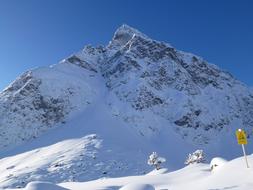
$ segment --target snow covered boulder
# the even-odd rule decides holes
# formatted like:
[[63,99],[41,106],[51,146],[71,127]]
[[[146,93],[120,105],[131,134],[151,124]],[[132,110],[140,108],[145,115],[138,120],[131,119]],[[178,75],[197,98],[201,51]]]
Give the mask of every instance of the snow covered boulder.
[[32,182],[28,183],[25,189],[26,190],[67,190],[67,189],[56,185],[48,182],[35,181],[37,182]]
[[120,190],[155,190],[155,189],[152,185],[146,184],[130,184],[126,185],[119,189]]
[[224,159],[220,157],[216,157],[212,159],[210,165],[210,167],[212,171],[222,166],[226,163],[227,163],[227,160]]

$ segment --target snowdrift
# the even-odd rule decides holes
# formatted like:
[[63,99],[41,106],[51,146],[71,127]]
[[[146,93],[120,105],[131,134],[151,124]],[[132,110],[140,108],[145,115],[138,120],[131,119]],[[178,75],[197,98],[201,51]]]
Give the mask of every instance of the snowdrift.
[[81,183],[65,183],[59,184],[60,186],[74,190],[88,189],[90,190],[109,189],[112,187],[124,189],[131,190],[146,190],[154,188],[158,190],[183,190],[187,189],[196,190],[223,190],[227,189],[240,190],[253,190],[253,155],[248,156],[251,168],[246,168],[244,157],[237,158],[224,164],[220,169],[215,171],[211,171],[209,164],[193,164],[188,166],[184,168],[173,172],[162,173],[156,172],[158,173],[152,172],[152,175],[134,176],[125,177],[121,178],[101,179],[94,181],[87,182]]

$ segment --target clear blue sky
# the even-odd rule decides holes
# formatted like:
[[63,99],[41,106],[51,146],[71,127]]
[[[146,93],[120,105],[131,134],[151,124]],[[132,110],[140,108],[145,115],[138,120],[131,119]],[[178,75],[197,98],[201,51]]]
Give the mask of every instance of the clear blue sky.
[[54,64],[74,52],[79,50],[86,44],[98,45],[99,44],[107,44],[117,27],[124,23],[136,28],[145,33],[152,38],[170,43],[178,49],[194,53],[203,57],[208,61],[213,63],[226,70],[230,71],[235,77],[253,87],[253,1],[249,0],[8,0],[0,0],[0,89],[2,89],[19,75],[30,68]]

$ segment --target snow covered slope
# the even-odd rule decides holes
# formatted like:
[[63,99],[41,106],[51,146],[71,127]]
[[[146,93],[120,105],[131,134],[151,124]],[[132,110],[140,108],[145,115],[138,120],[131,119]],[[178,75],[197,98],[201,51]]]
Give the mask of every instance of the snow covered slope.
[[[56,187],[65,189],[78,190],[88,189],[89,190],[119,190],[117,189],[124,190],[183,190],[187,189],[196,190],[223,190],[227,189],[236,190],[249,190],[253,189],[253,184],[252,180],[253,176],[253,168],[246,168],[245,162],[243,157],[241,157],[226,163],[224,165],[220,166],[219,170],[211,171],[209,164],[193,164],[182,169],[172,172],[168,172],[165,168],[158,171],[153,171],[145,175],[139,176],[130,176],[119,178],[105,178],[87,182],[79,183],[81,182],[71,182],[58,184],[57,186],[48,184],[48,187]],[[36,184],[36,188],[32,190],[38,190],[46,184],[45,182],[33,182],[29,184],[23,190],[31,190],[30,188],[32,184]],[[252,167],[253,165],[253,158],[252,154],[249,158],[249,162]]]
[[[151,185],[154,189],[165,190],[182,190],[186,189],[197,190],[223,190],[227,189],[236,190],[249,190],[253,189],[253,184],[252,180],[253,176],[253,168],[246,168],[244,158],[242,157],[231,161],[222,166],[218,171],[211,171],[209,165],[205,164],[194,164],[186,167],[180,170],[173,172],[160,173],[156,171],[150,173],[146,175],[140,176],[133,176],[121,178],[103,179],[82,183],[64,183],[59,185],[69,189],[75,190],[90,189],[88,190],[109,189],[118,189],[123,186],[122,190],[142,190],[141,185]],[[252,155],[249,157],[250,165],[253,166],[253,157]]]
[[24,73],[21,77],[17,79],[0,94],[0,106],[1,104],[0,113],[1,113],[0,120],[0,145],[1,149],[5,147],[14,146],[30,139],[36,138],[44,131],[56,124],[64,123],[67,117],[71,115],[73,112],[81,109],[85,109],[86,105],[91,103],[94,92],[92,89],[93,82],[90,78],[89,73],[78,68],[72,65],[60,64],[62,65],[57,65],[46,68],[41,68]]
[[[182,167],[187,154],[198,148],[203,148],[209,158],[216,156],[221,156],[228,159],[235,158],[241,151],[235,140],[234,132],[236,128],[243,128],[247,131],[250,142],[253,134],[253,95],[250,89],[228,73],[213,65],[198,56],[180,51],[166,43],[155,41],[133,28],[123,24],[115,33],[110,43],[106,46],[93,47],[89,46],[54,65],[48,67],[35,69],[24,73],[0,94],[0,147],[2,151],[0,155],[0,187],[24,187],[28,182],[36,180],[44,180],[59,183],[65,181],[81,181],[95,179],[100,177],[133,175],[145,173],[150,169],[146,162],[147,157],[152,151],[156,151],[168,160],[165,166],[172,170]],[[248,150],[252,152],[253,144],[249,143]]]

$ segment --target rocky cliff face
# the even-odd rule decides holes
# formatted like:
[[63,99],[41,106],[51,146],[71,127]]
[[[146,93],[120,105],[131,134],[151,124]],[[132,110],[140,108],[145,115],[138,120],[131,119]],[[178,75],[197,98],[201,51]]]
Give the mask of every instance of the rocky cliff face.
[[[90,96],[91,90],[85,79],[82,82],[82,77],[74,77],[74,75],[80,73],[77,68],[74,69],[68,66],[61,65],[63,66],[56,66],[52,68],[42,68],[26,72],[18,78],[0,94],[0,139],[0,148],[14,146],[28,140],[34,139],[44,132],[56,125],[64,123],[69,116],[77,110],[83,108],[90,103]],[[69,77],[64,78],[65,74]],[[82,91],[83,87],[87,90]],[[66,79],[69,81],[64,81]]]
[[112,111],[112,117],[116,115],[135,129],[143,136],[155,136],[159,128],[159,121],[157,126],[151,126],[146,122],[150,116],[165,119],[168,126],[189,143],[201,145],[207,144],[214,138],[233,129],[237,126],[245,128],[250,136],[252,135],[253,119],[253,96],[249,89],[230,74],[207,62],[198,56],[177,50],[169,44],[153,40],[140,32],[124,24],[117,30],[108,46],[93,47],[89,46],[65,59],[58,64],[47,68],[36,69],[25,73],[17,79],[0,94],[0,148],[12,146],[36,137],[50,128],[64,122],[78,111],[93,103],[92,97],[96,92],[92,84],[93,78],[99,78],[101,85],[105,85],[108,91],[104,101]]
[[252,95],[246,86],[237,80],[230,74],[207,62],[198,56],[180,51],[163,42],[158,42],[149,38],[143,34],[127,26],[123,26],[116,31],[113,39],[107,48],[107,59],[103,62],[101,72],[105,79],[108,89],[114,92],[119,99],[129,104],[140,113],[147,110],[166,119],[171,127],[184,138],[192,143],[201,144],[207,144],[212,138],[216,138],[222,132],[229,130],[233,130],[233,126],[238,125],[247,129],[249,134],[252,135],[252,124],[251,113],[253,103],[253,99]]

